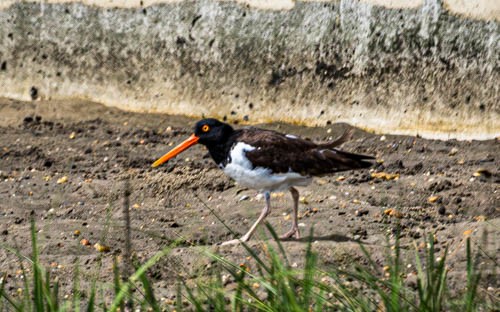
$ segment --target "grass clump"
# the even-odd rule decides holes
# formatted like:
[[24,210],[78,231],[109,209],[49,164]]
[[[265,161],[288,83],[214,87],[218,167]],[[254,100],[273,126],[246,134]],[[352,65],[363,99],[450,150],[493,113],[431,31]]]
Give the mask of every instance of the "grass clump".
[[[405,270],[407,263],[403,263],[401,255],[402,247],[397,239],[386,260],[387,266],[381,268],[366,248],[359,244],[367,264],[363,265],[358,261],[353,261],[352,267],[346,269],[332,268],[326,271],[319,267],[317,254],[312,250],[312,242],[308,241],[303,268],[299,269],[290,265],[284,248],[273,229],[268,225],[274,243],[265,243],[265,255],[259,255],[247,245],[242,243],[253,263],[252,271],[247,264],[236,264],[216,254],[207,254],[221,266],[219,272],[228,273],[232,286],[228,293],[228,287],[224,287],[220,277],[207,284],[199,284],[191,288],[183,283],[183,289],[193,309],[197,311],[205,311],[209,310],[224,311],[221,307],[233,311],[423,311],[493,311],[498,305],[497,298],[487,302],[478,296],[480,274],[477,269],[477,262],[473,258],[470,239],[466,239],[467,279],[465,290],[454,296],[448,289],[448,268],[446,264],[447,247],[442,253],[442,257],[437,257],[432,236],[427,240],[422,252],[415,245],[416,284],[412,289],[405,280]],[[176,310],[182,310],[182,306],[178,306]]]
[[[32,219],[31,228],[32,256],[29,257],[22,255],[14,249],[4,246],[2,247],[18,256],[23,283],[23,287],[19,288],[15,297],[9,295],[5,288],[7,278],[5,273],[0,282],[0,311],[15,311],[19,312],[30,311],[44,312],[67,311],[124,311],[136,306],[145,311],[160,311],[159,304],[155,297],[151,282],[146,275],[147,270],[157,263],[160,258],[168,254],[172,248],[170,245],[157,253],[142,265],[136,267],[135,272],[123,282],[120,279],[120,272],[116,259],[113,267],[114,275],[113,285],[115,293],[108,308],[107,303],[110,298],[102,298],[98,303],[97,294],[97,280],[92,281],[87,301],[82,303],[82,293],[79,283],[79,270],[76,266],[73,282],[73,286],[70,297],[61,298],[59,280],[51,277],[50,271],[45,269],[40,261],[35,224]],[[139,289],[139,296],[132,294],[131,289]],[[31,265],[30,270],[23,265],[26,261]],[[106,289],[99,289],[104,293]],[[136,286],[139,282],[142,287]]]
[[[382,268],[372,257],[368,250],[360,244],[365,262],[353,261],[352,266],[346,269],[334,268],[322,269],[318,262],[318,256],[314,251],[312,241],[307,242],[303,268],[290,264],[286,251],[272,227],[267,227],[273,239],[263,245],[264,252],[260,254],[246,244],[242,243],[250,259],[247,263],[233,263],[219,254],[203,251],[215,264],[215,271],[207,281],[198,280],[195,285],[179,279],[177,283],[177,299],[172,306],[163,305],[156,299],[153,285],[146,272],[171,250],[170,246],[157,253],[142,265],[137,265],[129,277],[122,280],[118,264],[115,259],[113,287],[114,294],[98,296],[99,291],[105,292],[97,280],[92,280],[88,296],[84,300],[79,285],[79,275],[76,269],[71,296],[61,298],[59,281],[51,277],[40,261],[35,226],[33,221],[31,227],[32,257],[23,256],[15,250],[5,247],[19,258],[24,284],[17,296],[11,296],[5,288],[7,278],[2,278],[0,284],[0,311],[155,311],[173,310],[178,311],[467,311],[494,311],[498,306],[497,298],[486,299],[480,296],[480,274],[472,251],[470,239],[466,239],[466,278],[464,290],[457,295],[452,295],[448,288],[447,248],[437,258],[432,236],[428,239],[424,249],[420,251],[415,247],[416,285],[412,288],[407,285],[401,253],[402,248],[397,240],[387,257],[387,266]],[[26,261],[31,265],[29,270],[23,265]]]

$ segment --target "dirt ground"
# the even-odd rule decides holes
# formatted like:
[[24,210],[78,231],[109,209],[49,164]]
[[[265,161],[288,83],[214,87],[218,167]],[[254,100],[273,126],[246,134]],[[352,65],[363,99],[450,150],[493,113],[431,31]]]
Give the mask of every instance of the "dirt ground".
[[[0,237],[3,245],[17,248],[25,255],[30,255],[30,217],[35,215],[42,260],[60,280],[66,293],[71,290],[75,267],[79,267],[83,285],[96,276],[101,283],[111,283],[113,257],[122,255],[124,248],[123,194],[125,181],[130,181],[131,189],[130,205],[132,249],[137,258],[143,261],[176,240],[181,244],[150,271],[158,297],[168,301],[175,297],[175,281],[179,275],[191,280],[210,274],[211,260],[204,255],[205,251],[217,252],[237,262],[245,262],[248,255],[241,246],[218,246],[217,243],[236,237],[214,216],[212,210],[239,235],[243,234],[256,219],[265,202],[255,191],[241,188],[224,175],[211,160],[203,146],[194,147],[162,167],[151,169],[151,163],[190,134],[194,120],[185,117],[126,112],[83,101],[48,101],[22,102],[0,98]],[[442,141],[403,136],[375,135],[356,129],[354,139],[341,147],[348,151],[376,155],[378,162],[372,170],[345,172],[317,179],[309,187],[301,188],[300,223],[303,238],[314,226],[313,248],[319,255],[321,266],[347,266],[352,259],[364,260],[357,241],[362,242],[382,266],[395,232],[400,227],[405,258],[410,263],[427,235],[434,234],[438,253],[448,246],[450,276],[457,280],[456,289],[464,286],[465,236],[471,235],[486,277],[483,289],[498,293],[498,278],[493,271],[499,254],[500,198],[500,145],[498,140],[482,141]],[[272,123],[264,127],[321,141],[339,136],[348,125],[336,124],[313,128]],[[288,231],[292,203],[290,194],[273,194],[273,209],[268,219],[278,233]],[[7,274],[8,290],[14,292],[19,286],[19,263],[15,255],[0,247],[0,272]],[[283,242],[292,263],[302,265],[307,239]],[[263,228],[249,244],[261,252],[260,238],[270,236]],[[99,252],[93,247],[96,242],[110,247],[110,252]],[[387,173],[387,179],[372,177],[377,172]],[[81,244],[82,238],[89,241],[88,247]],[[416,271],[414,267],[407,267],[408,273]]]

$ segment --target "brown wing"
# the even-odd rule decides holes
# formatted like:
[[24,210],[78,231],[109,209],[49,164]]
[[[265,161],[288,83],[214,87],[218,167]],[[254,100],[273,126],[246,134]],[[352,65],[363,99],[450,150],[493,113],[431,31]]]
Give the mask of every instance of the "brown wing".
[[306,140],[289,136],[273,131],[249,128],[241,131],[238,140],[246,143],[256,148],[246,153],[246,155],[254,167],[264,167],[269,168],[275,173],[285,173],[290,171],[297,172],[306,176],[316,176],[341,171],[369,167],[371,163],[363,160],[372,158],[373,157],[348,153],[332,148],[342,143],[346,140],[347,136],[330,143],[319,144]]

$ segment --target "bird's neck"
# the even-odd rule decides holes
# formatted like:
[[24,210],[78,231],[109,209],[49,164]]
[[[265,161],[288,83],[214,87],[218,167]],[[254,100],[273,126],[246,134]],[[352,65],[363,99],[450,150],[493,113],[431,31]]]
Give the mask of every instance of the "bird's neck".
[[226,165],[229,151],[230,150],[226,148],[226,144],[216,144],[208,146],[207,147],[209,151],[210,155],[217,165],[221,166],[225,166]]
[[234,131],[226,138],[217,143],[206,145],[212,158],[215,162],[215,163],[221,167],[225,167],[230,160],[230,151],[235,142],[237,135],[238,131]]

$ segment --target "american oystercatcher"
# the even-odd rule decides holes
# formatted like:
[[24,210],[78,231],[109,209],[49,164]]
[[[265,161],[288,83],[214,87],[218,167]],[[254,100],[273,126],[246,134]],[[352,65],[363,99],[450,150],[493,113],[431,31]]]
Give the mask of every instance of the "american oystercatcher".
[[305,186],[311,183],[313,177],[329,174],[341,171],[366,168],[373,164],[369,161],[375,157],[345,152],[335,148],[350,139],[351,134],[347,132],[337,140],[325,143],[316,143],[291,135],[287,135],[274,131],[261,129],[252,127],[234,130],[229,124],[210,118],[201,120],[195,124],[194,132],[191,136],[153,163],[152,167],[159,166],[188,148],[198,143],[206,146],[212,158],[224,172],[242,186],[258,190],[264,193],[265,199],[265,206],[257,220],[246,234],[239,239],[231,240],[222,244],[230,244],[248,241],[258,226],[270,212],[270,193],[274,191],[290,190],[293,200],[293,221],[291,229],[280,238],[300,238],[297,217],[298,213],[299,193],[294,186]]

